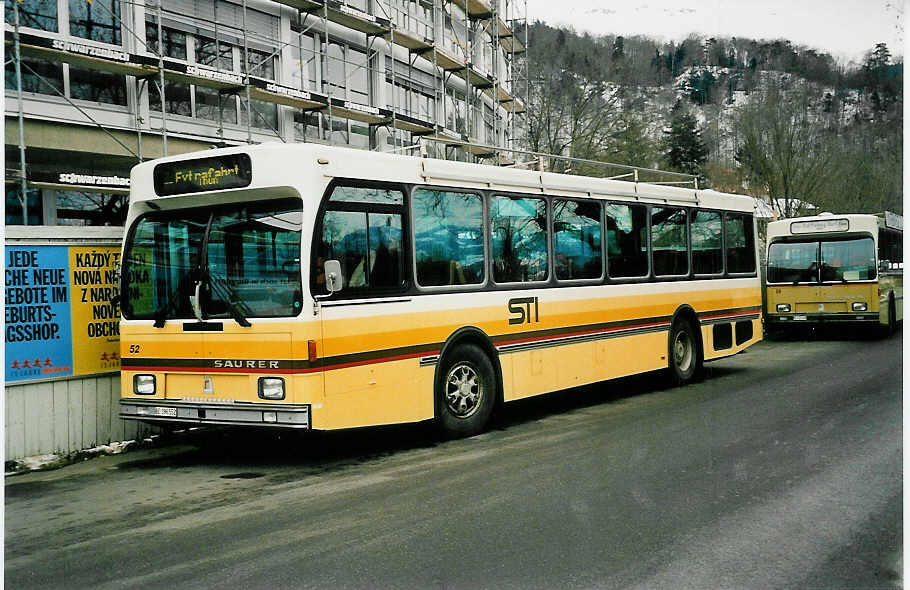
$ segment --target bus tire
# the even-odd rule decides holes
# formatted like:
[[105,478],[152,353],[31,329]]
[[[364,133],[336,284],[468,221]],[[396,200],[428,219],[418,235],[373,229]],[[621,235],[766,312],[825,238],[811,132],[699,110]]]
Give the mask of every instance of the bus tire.
[[683,385],[693,380],[698,373],[702,364],[699,348],[692,323],[679,317],[672,325],[668,345],[668,369],[671,382],[676,385]]
[[476,345],[466,343],[457,345],[446,355],[436,386],[436,423],[442,434],[448,438],[457,438],[475,435],[484,429],[492,413],[496,400],[496,380],[493,366],[488,356]]

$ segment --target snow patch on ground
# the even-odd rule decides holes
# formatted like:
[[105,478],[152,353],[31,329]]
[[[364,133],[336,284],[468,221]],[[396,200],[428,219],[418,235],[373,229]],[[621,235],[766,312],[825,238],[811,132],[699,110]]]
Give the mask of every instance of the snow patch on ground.
[[9,476],[28,472],[55,469],[77,462],[104,455],[116,455],[131,449],[150,445],[160,438],[160,435],[152,435],[140,440],[117,441],[68,454],[45,454],[32,456],[12,461],[7,461],[5,467],[5,475]]

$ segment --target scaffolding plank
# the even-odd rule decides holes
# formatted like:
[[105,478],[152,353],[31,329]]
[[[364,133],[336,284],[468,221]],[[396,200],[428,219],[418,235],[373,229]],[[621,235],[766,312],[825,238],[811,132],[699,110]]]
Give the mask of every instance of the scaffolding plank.
[[[114,49],[58,39],[54,39],[20,32],[20,50],[23,56],[39,58],[49,61],[67,63],[80,68],[103,71],[115,74],[143,77],[157,73],[158,69],[143,56],[132,54]],[[6,44],[13,44],[13,35],[8,30],[5,37]],[[7,51],[8,57],[12,51]]]
[[384,38],[393,42],[398,45],[416,53],[422,53],[428,51],[433,48],[433,41],[406,29],[403,29],[395,27],[393,32],[385,33]]
[[433,133],[436,127],[434,123],[416,118],[402,113],[396,113],[394,123],[395,128],[414,133],[423,135]]
[[436,61],[436,65],[444,71],[456,71],[465,69],[466,62],[438,44],[433,45],[433,52]]
[[472,64],[468,64],[462,69],[452,71],[455,75],[470,83],[474,87],[484,89],[489,88],[493,86],[492,78],[485,72],[484,72]]
[[334,0],[327,0],[326,4],[322,2],[314,3],[315,7],[303,10],[312,14],[317,17],[326,16],[329,21],[339,24],[345,27],[359,31],[368,35],[383,35],[391,31],[391,22],[384,18],[375,16]]
[[331,111],[332,115],[353,120],[369,124],[384,124],[389,122],[392,118],[390,110],[336,98],[330,98],[332,107]]
[[320,0],[275,0],[276,2],[300,11],[309,12],[321,8],[323,4]]
[[492,8],[489,0],[452,0],[453,3],[464,11],[472,18],[477,19],[490,17],[492,14]]
[[327,106],[328,102],[327,97],[318,93],[311,92],[280,85],[272,81],[254,77],[248,77],[251,98],[281,104],[287,106],[304,110],[312,110]]
[[222,71],[198,65],[172,60],[164,59],[164,78],[170,81],[195,85],[222,90],[235,90],[244,86],[243,76],[239,73]]

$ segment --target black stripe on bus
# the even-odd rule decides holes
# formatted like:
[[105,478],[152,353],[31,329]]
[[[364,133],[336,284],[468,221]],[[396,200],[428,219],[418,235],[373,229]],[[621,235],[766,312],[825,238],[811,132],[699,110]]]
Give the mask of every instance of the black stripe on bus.
[[[422,344],[330,356],[311,361],[304,359],[184,359],[123,357],[121,361],[122,367],[132,370],[162,370],[169,369],[189,371],[204,369],[220,372],[265,372],[296,373],[338,369],[348,367],[424,356],[420,364],[432,364],[437,360],[444,342]],[[667,330],[672,316],[655,316],[651,317],[503,334],[490,337],[494,345],[500,353],[512,353],[521,351]],[[708,324],[758,318],[759,314],[746,312],[760,310],[759,306],[745,308],[737,308],[707,312],[699,315],[706,317],[701,323]]]

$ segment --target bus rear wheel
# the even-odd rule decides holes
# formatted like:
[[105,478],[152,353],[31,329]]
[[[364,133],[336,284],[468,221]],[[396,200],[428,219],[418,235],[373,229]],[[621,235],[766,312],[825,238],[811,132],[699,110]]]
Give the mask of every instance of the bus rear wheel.
[[470,344],[458,344],[446,357],[436,385],[436,422],[442,434],[450,439],[471,436],[482,431],[488,422],[495,403],[496,381],[493,367],[487,355],[477,346]]
[[698,373],[702,365],[702,361],[699,348],[694,329],[689,321],[678,319],[671,327],[669,340],[668,359],[670,379],[674,384],[683,385],[693,380]]

